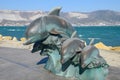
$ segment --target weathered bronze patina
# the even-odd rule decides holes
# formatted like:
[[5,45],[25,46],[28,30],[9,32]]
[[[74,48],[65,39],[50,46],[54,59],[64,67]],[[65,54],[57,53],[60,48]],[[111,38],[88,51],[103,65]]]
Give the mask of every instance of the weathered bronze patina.
[[108,66],[105,60],[100,56],[99,51],[96,47],[91,44],[87,45],[86,46],[86,42],[77,37],[76,31],[72,28],[71,24],[69,23],[65,20],[58,16],[61,9],[60,7],[53,9],[48,15],[44,16],[41,17],[33,21],[29,26],[26,31],[26,35],[27,41],[23,44],[28,45],[34,42],[34,44],[33,48],[31,52],[33,53],[37,51],[40,51],[40,55],[48,56],[48,60],[45,65],[45,69],[46,69],[53,73],[53,74],[69,78],[74,78],[78,80],[105,80],[108,73]]

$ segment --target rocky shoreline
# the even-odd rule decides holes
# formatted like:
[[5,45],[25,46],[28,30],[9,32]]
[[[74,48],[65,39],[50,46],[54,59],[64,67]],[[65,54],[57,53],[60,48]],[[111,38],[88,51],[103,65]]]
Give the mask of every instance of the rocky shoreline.
[[[26,40],[26,38],[24,37],[20,38],[20,39],[19,41],[16,37],[6,36],[2,36],[0,33],[0,47],[4,47],[17,48],[27,49],[31,49],[32,48],[32,44],[30,45],[25,46],[27,45],[23,45],[23,44]],[[120,52],[120,46],[113,47],[111,46],[107,46],[101,42],[97,43],[94,45],[99,49],[100,49],[111,51]]]
[[3,47],[14,48],[27,49],[32,49],[32,44],[30,45],[23,45],[23,44],[26,40],[26,38],[22,37],[22,39],[21,37],[19,41],[16,37],[6,36],[4,36],[0,35],[0,47]]
[[[101,56],[103,56],[106,60],[108,63],[109,64],[112,66],[119,67],[120,67],[120,63],[119,65],[120,59],[120,46],[117,47],[107,46],[101,42],[97,43],[94,45],[99,49]],[[20,41],[15,37],[8,36],[4,36],[0,35],[0,47],[15,48],[22,49],[26,49],[31,50],[33,45],[34,44],[28,45],[24,45],[22,44],[26,41],[26,37],[25,39],[24,37],[20,39]]]

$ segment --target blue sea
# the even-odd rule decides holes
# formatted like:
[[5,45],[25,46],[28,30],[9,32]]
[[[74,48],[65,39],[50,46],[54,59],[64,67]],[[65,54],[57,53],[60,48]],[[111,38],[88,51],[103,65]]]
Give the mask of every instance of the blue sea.
[[[108,46],[120,46],[120,26],[108,26],[110,27],[102,26],[89,26],[91,27],[87,26],[89,27],[83,26],[77,26],[75,27],[74,27],[78,34],[81,39],[86,41],[88,44],[91,38],[93,38],[95,39],[95,42],[93,43],[102,42]],[[23,27],[19,26],[9,26],[11,27],[7,26],[5,27],[1,26],[0,29],[0,34],[2,34],[4,36],[10,36],[14,37],[14,36],[18,38],[19,40],[22,36],[23,38],[25,35],[26,26],[21,26]]]

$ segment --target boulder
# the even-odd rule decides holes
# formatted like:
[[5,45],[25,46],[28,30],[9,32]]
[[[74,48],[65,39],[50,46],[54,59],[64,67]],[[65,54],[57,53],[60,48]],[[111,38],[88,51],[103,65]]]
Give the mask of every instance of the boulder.
[[120,46],[116,46],[118,47],[112,47],[111,50],[118,51],[120,52]]
[[0,33],[0,40],[2,40],[2,35]]
[[14,41],[18,41],[16,37],[13,37],[12,41],[13,40]]
[[19,41],[25,42],[26,40],[27,39],[23,37],[19,39],[21,40]]
[[4,36],[3,35],[2,40],[12,40],[12,37],[10,36]]
[[0,36],[1,37],[2,37],[1,33]]
[[111,50],[111,47],[107,46],[101,42],[97,43],[95,45],[98,49]]

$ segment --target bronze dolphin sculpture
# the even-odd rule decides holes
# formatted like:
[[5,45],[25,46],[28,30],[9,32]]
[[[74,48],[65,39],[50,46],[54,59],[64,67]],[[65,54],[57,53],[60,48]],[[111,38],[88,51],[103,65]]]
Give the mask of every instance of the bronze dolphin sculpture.
[[41,41],[47,39],[47,38],[50,34],[55,35],[60,35],[66,37],[68,37],[69,38],[74,31],[74,30],[70,23],[69,23],[63,19],[64,18],[59,17],[59,13],[61,9],[60,7],[53,9],[49,14],[45,16],[41,16],[41,17],[35,20],[30,24],[26,30],[26,33],[25,33],[27,40],[24,44],[24,45],[28,45],[32,43],[34,43],[38,41]]
[[48,36],[48,38],[47,39],[42,41],[38,41],[34,43],[33,48],[31,52],[33,53],[39,51],[40,51],[41,56],[45,50],[53,49],[53,48],[57,46],[58,38],[57,36],[50,36],[52,35]]
[[[65,41],[63,43],[61,50],[61,61],[63,65],[65,63],[72,58],[72,60],[75,55],[80,57],[79,60],[79,62],[82,68],[85,68],[88,64],[89,66],[89,64],[92,60],[91,59],[95,58],[104,59],[100,56],[99,51],[96,47],[92,45],[94,40],[91,40],[90,44],[88,45],[86,45],[86,43],[78,38],[70,38]],[[76,55],[77,53],[81,55]]]
[[82,51],[82,50],[85,46],[85,42],[84,41],[79,39],[80,38],[71,38],[67,39],[67,40],[63,42],[63,44],[61,48],[61,62],[64,63],[68,60],[74,56],[78,53]]
[[[92,61],[92,63],[91,67],[93,67],[101,65],[107,62],[100,56],[99,51],[96,47],[92,45],[89,45],[84,48],[83,49],[81,53],[80,64],[82,68],[84,68],[88,66],[88,64],[89,66]],[[97,59],[97,63],[96,61]],[[90,69],[90,66],[89,67]]]

